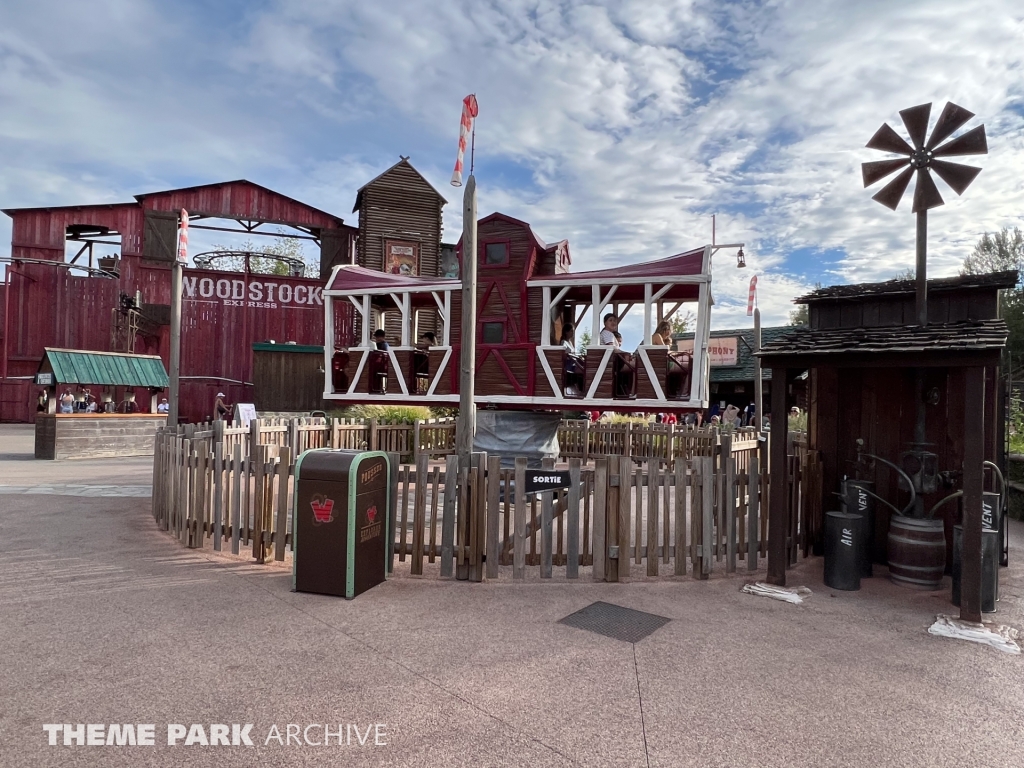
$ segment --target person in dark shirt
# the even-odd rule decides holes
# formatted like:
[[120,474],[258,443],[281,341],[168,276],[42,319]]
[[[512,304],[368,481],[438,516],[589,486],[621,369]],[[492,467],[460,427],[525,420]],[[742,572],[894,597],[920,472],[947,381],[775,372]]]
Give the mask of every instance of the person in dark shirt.
[[389,345],[386,339],[384,329],[377,329],[374,333],[374,340],[376,349],[384,351],[389,350]]

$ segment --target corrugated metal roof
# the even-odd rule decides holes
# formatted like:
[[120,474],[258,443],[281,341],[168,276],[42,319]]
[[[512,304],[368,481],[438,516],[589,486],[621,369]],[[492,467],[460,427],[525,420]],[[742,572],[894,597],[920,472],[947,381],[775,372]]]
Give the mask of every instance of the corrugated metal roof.
[[169,387],[168,376],[160,357],[156,356],[45,348],[45,354],[40,367],[41,372],[48,366],[54,372],[56,384],[78,384],[159,388]]

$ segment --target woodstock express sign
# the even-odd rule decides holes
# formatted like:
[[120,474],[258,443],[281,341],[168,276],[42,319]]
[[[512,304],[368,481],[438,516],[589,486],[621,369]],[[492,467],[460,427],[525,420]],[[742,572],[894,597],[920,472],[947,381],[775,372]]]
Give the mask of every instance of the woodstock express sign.
[[185,275],[183,279],[183,300],[204,303],[219,303],[225,306],[267,308],[288,307],[302,309],[311,309],[323,306],[323,287],[309,284],[269,280],[200,277]]

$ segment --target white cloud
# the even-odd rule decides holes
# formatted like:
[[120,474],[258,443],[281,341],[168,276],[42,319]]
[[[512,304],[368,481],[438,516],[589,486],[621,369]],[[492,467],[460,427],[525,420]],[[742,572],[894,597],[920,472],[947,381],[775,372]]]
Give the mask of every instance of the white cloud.
[[[719,239],[747,242],[748,270],[715,266],[715,326],[744,325],[748,277],[760,272],[760,297],[765,323],[785,322],[792,298],[816,282],[882,279],[912,265],[914,228],[908,198],[895,214],[873,202],[860,183],[859,163],[878,158],[862,146],[884,120],[899,127],[897,110],[923,102],[952,100],[977,112],[989,132],[991,155],[976,160],[985,170],[961,199],[944,189],[947,205],[930,213],[930,274],[952,274],[981,233],[1020,222],[1024,211],[1024,12],[1012,0],[891,2],[716,3],[712,1],[579,3],[537,1],[353,3],[342,0],[284,0],[211,21],[195,8],[174,14],[153,3],[109,1],[101,22],[75,4],[62,4],[54,27],[52,8],[0,13],[0,96],[10,105],[0,117],[0,147],[9,163],[0,187],[3,206],[104,200],[154,188],[245,176],[348,218],[355,189],[404,153],[447,196],[446,239],[455,239],[461,224],[461,193],[445,186],[454,155],[460,101],[474,91],[482,105],[477,137],[480,213],[500,210],[531,222],[543,238],[570,240],[576,269],[656,258],[704,243],[717,210]],[[838,260],[820,263],[796,252],[826,252]]]

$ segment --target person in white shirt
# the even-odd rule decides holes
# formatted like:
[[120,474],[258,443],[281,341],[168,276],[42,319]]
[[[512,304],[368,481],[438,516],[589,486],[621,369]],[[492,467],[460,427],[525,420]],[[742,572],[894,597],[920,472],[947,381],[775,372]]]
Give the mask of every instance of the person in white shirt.
[[169,404],[167,398],[162,398],[159,403],[157,409],[158,413],[169,413]]
[[561,344],[570,354],[575,355],[577,354],[574,338],[574,327],[572,323],[565,323],[562,328]]
[[616,339],[618,324],[618,317],[613,313],[609,313],[604,316],[603,320],[604,326],[599,335],[599,340],[602,345],[610,345],[620,347],[621,343]]

